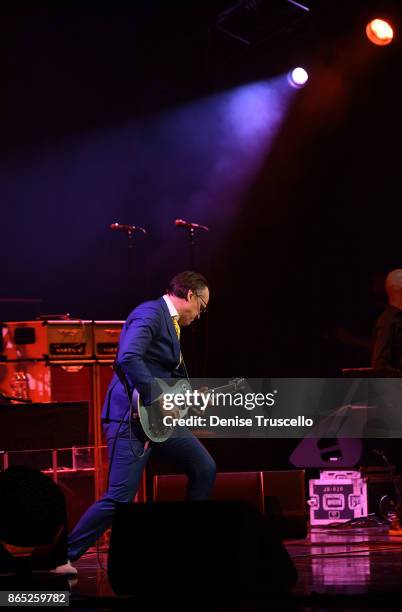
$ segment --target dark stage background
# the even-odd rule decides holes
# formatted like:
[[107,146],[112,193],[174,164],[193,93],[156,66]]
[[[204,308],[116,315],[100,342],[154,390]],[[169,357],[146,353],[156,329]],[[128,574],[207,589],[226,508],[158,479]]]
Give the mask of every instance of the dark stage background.
[[[1,109],[1,150],[0,181],[2,270],[0,320],[31,319],[39,314],[68,312],[74,317],[121,320],[139,301],[162,294],[171,275],[191,266],[187,234],[172,223],[179,217],[210,226],[210,232],[197,234],[196,268],[208,275],[212,289],[206,346],[206,323],[201,321],[194,340],[208,358],[207,371],[210,376],[302,376],[337,375],[341,367],[370,365],[369,342],[373,325],[384,304],[383,277],[393,267],[402,267],[400,231],[401,54],[399,38],[387,48],[373,47],[363,33],[369,17],[378,16],[373,2],[322,2],[314,1],[309,15],[285,2],[252,3],[240,14],[226,13],[235,3],[219,2],[102,4],[14,3],[0,15]],[[135,236],[132,278],[128,277],[126,236],[108,228],[115,221],[143,226],[150,234]],[[291,90],[286,79],[287,70],[298,63],[308,66],[311,80],[304,90]],[[383,11],[400,27],[398,2],[390,2]],[[219,25],[253,42],[247,45],[219,30]],[[37,298],[42,302],[9,302],[9,298]]]

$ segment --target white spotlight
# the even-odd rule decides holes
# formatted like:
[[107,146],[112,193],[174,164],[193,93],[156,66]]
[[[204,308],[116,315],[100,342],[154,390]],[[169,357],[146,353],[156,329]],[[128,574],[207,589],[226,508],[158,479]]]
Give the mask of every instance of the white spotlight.
[[291,70],[288,74],[288,81],[291,86],[295,88],[300,88],[304,87],[308,80],[308,73],[303,67],[298,67]]

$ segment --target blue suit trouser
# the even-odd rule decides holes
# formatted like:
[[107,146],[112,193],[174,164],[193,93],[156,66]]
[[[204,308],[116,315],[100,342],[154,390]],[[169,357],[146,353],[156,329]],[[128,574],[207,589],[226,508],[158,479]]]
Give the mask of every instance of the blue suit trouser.
[[110,465],[108,490],[85,512],[69,536],[68,543],[68,559],[75,561],[111,526],[116,502],[131,502],[138,490],[143,471],[151,454],[174,462],[188,477],[186,500],[204,500],[210,496],[216,476],[216,465],[209,453],[197,438],[187,429],[183,428],[178,436],[174,435],[164,442],[152,444],[144,451],[144,440],[138,429],[138,425],[132,425],[130,434],[128,422],[120,426],[116,421],[103,425],[107,442]]

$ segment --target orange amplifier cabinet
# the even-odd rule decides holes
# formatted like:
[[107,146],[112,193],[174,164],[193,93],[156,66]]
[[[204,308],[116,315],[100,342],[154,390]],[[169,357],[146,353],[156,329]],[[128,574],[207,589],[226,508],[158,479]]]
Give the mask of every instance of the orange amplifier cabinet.
[[115,358],[117,351],[120,334],[125,321],[94,321],[93,333],[94,343],[94,354],[96,358],[101,359]]
[[51,372],[45,361],[6,361],[0,362],[0,392],[7,396],[18,398],[24,400],[30,400],[35,403],[46,402],[50,402],[52,398],[51,387]]
[[24,400],[29,400],[34,403],[59,402],[72,402],[87,401],[89,405],[89,442],[94,443],[94,432],[97,425],[110,381],[113,375],[112,361],[99,363],[94,360],[48,360],[14,360],[0,361],[0,393],[6,396]]
[[48,362],[44,360],[31,361],[18,360],[0,362],[0,391],[5,395],[21,399],[26,399],[36,403],[45,402],[56,402],[89,401],[91,409],[93,402],[93,367],[95,363],[93,360],[72,360]]
[[3,356],[8,360],[53,359],[90,359],[93,354],[93,343],[92,322],[79,320],[49,320],[43,321],[8,322],[2,324]]

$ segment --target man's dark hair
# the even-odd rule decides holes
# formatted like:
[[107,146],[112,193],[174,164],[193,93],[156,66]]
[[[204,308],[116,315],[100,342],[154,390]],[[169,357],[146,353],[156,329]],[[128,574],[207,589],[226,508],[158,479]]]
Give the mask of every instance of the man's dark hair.
[[199,273],[192,271],[184,271],[174,276],[170,282],[167,291],[168,294],[182,298],[186,298],[189,290],[197,293],[209,285],[208,284],[204,276]]

